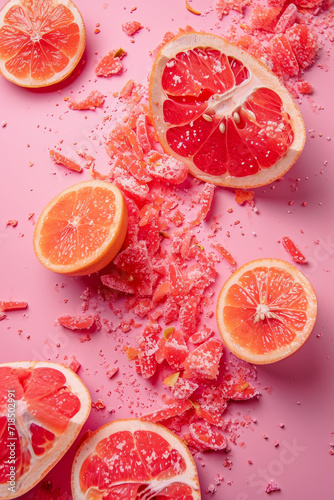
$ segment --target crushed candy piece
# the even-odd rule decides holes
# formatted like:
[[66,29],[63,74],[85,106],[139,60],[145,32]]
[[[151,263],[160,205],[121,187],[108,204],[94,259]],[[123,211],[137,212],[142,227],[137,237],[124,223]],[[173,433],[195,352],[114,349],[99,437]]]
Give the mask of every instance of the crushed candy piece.
[[227,444],[226,438],[222,433],[220,429],[214,427],[207,422],[202,422],[198,421],[190,424],[189,429],[190,434],[194,441],[203,447],[204,447],[204,450],[222,450],[226,448]]
[[218,374],[220,360],[223,352],[223,344],[219,339],[211,338],[202,344],[189,354],[184,364],[185,369],[184,374],[184,378],[191,378],[195,377],[214,380]]
[[28,307],[28,303],[27,302],[19,301],[0,301],[0,311],[4,311],[8,312],[9,311],[26,309]]
[[136,21],[128,21],[122,25],[122,29],[128,36],[132,36],[140,30],[144,28],[143,27],[140,22]]
[[57,320],[58,324],[68,329],[75,330],[79,330],[88,329],[92,327],[95,322],[95,316],[90,315],[88,316],[76,316],[67,315],[57,318]]
[[265,491],[266,493],[270,493],[274,491],[280,491],[281,488],[278,485],[274,480],[270,480],[267,485]]
[[237,189],[236,188],[235,195],[235,200],[237,203],[242,205],[243,203],[252,201],[254,198],[254,191],[249,190]]
[[149,414],[147,414],[141,417],[142,420],[146,420],[154,422],[158,422],[166,419],[172,417],[182,414],[193,407],[191,403],[188,399],[187,401],[181,401],[173,402],[170,404]]
[[77,101],[72,101],[69,103],[69,107],[74,110],[94,110],[98,107],[102,107],[105,101],[105,99],[104,95],[100,92],[96,90],[94,90],[90,92],[90,93],[86,98],[81,101],[75,102]]
[[173,398],[177,400],[186,400],[190,398],[190,397],[199,386],[198,385],[198,384],[190,380],[189,380],[179,377],[175,384],[172,386],[171,393]]
[[14,219],[9,219],[6,224],[6,226],[10,226],[15,227],[18,225],[18,220]]
[[102,58],[95,69],[95,75],[103,77],[109,77],[113,75],[118,74],[122,71],[123,67],[121,60],[126,54],[125,50],[121,49],[111,51]]
[[214,335],[214,334],[213,330],[204,325],[202,329],[193,334],[189,339],[189,343],[190,342],[196,345],[204,342]]
[[70,170],[78,172],[82,172],[82,166],[77,163],[59,152],[52,149],[50,151],[50,156],[54,161],[55,163],[60,164],[64,166]]
[[282,241],[283,246],[287,252],[291,255],[293,261],[300,264],[307,264],[308,262],[306,258],[301,252],[298,248],[289,237],[284,237],[283,236]]

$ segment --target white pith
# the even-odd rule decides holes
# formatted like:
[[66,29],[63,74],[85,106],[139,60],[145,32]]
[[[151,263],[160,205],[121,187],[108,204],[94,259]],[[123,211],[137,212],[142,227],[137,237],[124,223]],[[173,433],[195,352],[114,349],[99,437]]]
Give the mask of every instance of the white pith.
[[[191,173],[204,181],[219,185],[236,188],[255,187],[267,184],[281,177],[296,161],[304,146],[306,135],[304,122],[298,109],[287,90],[274,73],[262,63],[248,53],[217,36],[203,33],[187,33],[174,38],[163,47],[158,54],[151,74],[150,87],[150,105],[153,122],[164,149],[170,155],[187,164]],[[177,53],[193,49],[197,47],[212,47],[240,61],[248,68],[250,75],[249,79],[245,80],[239,87],[235,87],[224,94],[213,96],[208,108],[205,113],[210,115],[210,110],[225,116],[231,115],[236,107],[241,105],[244,100],[258,87],[268,87],[277,93],[282,100],[284,109],[290,116],[290,121],[294,134],[294,140],[284,156],[275,164],[268,169],[262,169],[257,174],[240,177],[234,177],[227,173],[220,176],[210,175],[197,168],[192,161],[192,157],[188,158],[177,154],[167,143],[166,134],[169,127],[163,119],[163,104],[167,97],[161,86],[162,76],[166,65]]]
[[[252,261],[242,266],[233,273],[224,284],[219,294],[217,305],[216,316],[218,327],[224,343],[230,351],[240,358],[246,361],[257,364],[267,364],[275,362],[287,357],[293,353],[301,347],[309,336],[315,323],[317,314],[317,300],[312,285],[303,273],[293,265],[282,260],[267,258]],[[300,284],[303,288],[306,294],[308,302],[308,306],[306,311],[307,319],[303,331],[297,333],[296,337],[290,344],[277,349],[270,353],[256,354],[236,344],[234,340],[225,327],[224,316],[224,307],[226,296],[231,286],[236,283],[246,271],[250,271],[258,267],[276,267],[292,275],[295,282]],[[260,321],[276,317],[275,311],[279,311],[278,307],[269,307],[264,303],[257,304],[255,315],[253,320],[255,324]]]
[[[200,500],[200,490],[195,463],[190,453],[183,442],[175,435],[163,426],[147,421],[142,421],[138,419],[127,419],[114,421],[107,424],[89,435],[81,445],[75,456],[72,469],[72,480],[71,480],[73,500],[89,500],[102,498],[103,493],[97,489],[92,487],[84,493],[81,489],[80,484],[80,471],[82,466],[88,455],[94,451],[99,442],[115,433],[122,431],[134,432],[138,430],[145,430],[155,432],[167,440],[171,447],[177,450],[182,456],[186,463],[186,469],[184,473],[162,481],[154,480],[146,484],[150,487],[150,492],[154,491],[158,492],[163,487],[171,484],[177,482],[185,483],[191,487],[193,491],[193,500]],[[138,483],[135,477],[132,482]],[[125,481],[116,484],[124,484]],[[145,494],[142,500],[145,500]]]
[[[28,361],[26,362],[16,362],[0,364],[0,367],[4,366],[14,368],[37,368],[46,367],[56,369],[64,374],[67,381],[67,385],[73,393],[79,397],[81,404],[80,410],[70,419],[67,429],[63,434],[56,435],[53,447],[43,455],[36,456],[32,447],[29,439],[26,439],[28,448],[31,455],[31,461],[30,468],[20,478],[16,480],[15,488],[15,492],[9,491],[8,484],[0,484],[0,498],[5,500],[15,498],[32,489],[49,471],[57,463],[70,447],[78,435],[82,427],[89,415],[91,408],[91,399],[88,390],[78,376],[69,368],[63,365],[51,362]],[[19,400],[16,403],[16,420],[15,424],[20,435],[26,437],[30,436],[29,428],[32,422],[47,429],[47,425],[41,423],[26,411],[26,402]]]
[[[79,27],[80,38],[81,42],[79,44],[77,53],[70,59],[68,65],[60,72],[55,73],[49,80],[41,82],[31,78],[24,79],[18,78],[13,75],[7,70],[5,65],[7,61],[0,58],[0,73],[10,81],[20,86],[34,88],[52,85],[62,80],[71,74],[78,63],[84,51],[86,38],[86,33],[84,23],[81,15],[75,4],[70,0],[52,0],[55,5],[61,4],[70,9],[74,17],[74,21]],[[0,12],[0,27],[4,25],[4,19],[9,9],[15,5],[20,5],[24,6],[27,0],[9,0],[4,6]],[[38,42],[41,37],[39,33],[34,33],[32,36],[32,42]]]

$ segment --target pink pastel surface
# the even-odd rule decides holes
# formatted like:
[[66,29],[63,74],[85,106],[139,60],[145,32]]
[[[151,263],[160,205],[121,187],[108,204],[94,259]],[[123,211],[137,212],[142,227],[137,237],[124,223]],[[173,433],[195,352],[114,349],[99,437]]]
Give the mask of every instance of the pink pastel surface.
[[[104,116],[122,117],[113,111],[115,106],[114,92],[119,91],[130,77],[145,85],[153,61],[149,53],[161,40],[164,33],[189,24],[200,30],[222,35],[231,18],[218,22],[213,1],[194,0],[192,5],[204,14],[196,16],[187,11],[183,0],[94,1],[76,0],[86,24],[87,44],[81,73],[55,89],[36,91],[20,88],[0,78],[0,124],[6,121],[7,126],[0,127],[1,159],[0,206],[0,300],[26,300],[29,304],[28,310],[8,313],[8,318],[0,322],[0,362],[36,359],[63,362],[65,356],[75,355],[82,365],[79,374],[90,390],[93,401],[102,400],[107,408],[99,411],[93,409],[84,429],[95,429],[112,419],[136,417],[162,405],[163,388],[159,377],[152,382],[140,378],[122,350],[124,343],[134,344],[140,328],[124,334],[119,330],[109,335],[104,331],[92,333],[89,343],[78,340],[86,335],[66,330],[56,324],[56,318],[66,314],[80,314],[82,309],[81,293],[99,282],[98,277],[68,278],[51,273],[40,265],[33,252],[32,241],[34,225],[41,210],[53,196],[70,185],[91,178],[87,169],[81,175],[54,164],[48,152],[62,140],[62,152],[79,160],[74,151],[85,148],[96,158],[96,168],[102,172],[108,172],[108,158],[101,144],[107,139],[108,127],[96,128]],[[333,298],[334,242],[333,218],[334,214],[333,127],[333,58],[326,53],[323,49],[319,62],[325,67],[314,66],[305,76],[315,89],[311,98],[304,98],[299,104],[306,124],[307,142],[300,159],[282,181],[256,190],[257,214],[248,206],[237,206],[232,190],[217,189],[212,209],[202,232],[204,236],[214,218],[223,226],[218,240],[229,249],[239,265],[260,257],[290,258],[278,241],[284,236],[290,236],[309,260],[309,264],[300,268],[310,279],[315,289],[319,304],[318,320],[309,339],[301,350],[286,360],[257,368],[263,397],[258,401],[234,404],[229,411],[241,419],[249,414],[258,422],[240,430],[240,436],[228,455],[223,452],[208,453],[196,458],[203,497],[230,500],[255,500],[267,497],[265,491],[269,479],[275,480],[282,490],[270,494],[275,498],[284,500],[299,499],[308,500],[333,498],[333,457],[329,452],[334,438],[334,410],[333,393],[334,367]],[[101,57],[111,50],[120,47],[127,51],[123,74],[109,79],[95,78],[94,69]],[[64,97],[85,98],[93,88],[107,95],[104,107],[95,111],[71,111]],[[74,446],[47,477],[63,491],[70,492],[70,467],[77,446]],[[122,24],[130,20],[140,21],[145,27],[131,39],[122,30]],[[216,285],[217,292],[230,274],[226,261],[216,266],[219,273]],[[207,493],[219,473],[225,477],[215,494]],[[120,371],[110,381],[105,372],[116,364]],[[223,466],[226,455],[232,460],[231,470]],[[18,219],[17,227],[6,226],[8,219]],[[107,306],[103,317],[112,316]],[[98,24],[100,33],[94,33]],[[215,327],[213,319],[209,326]]]

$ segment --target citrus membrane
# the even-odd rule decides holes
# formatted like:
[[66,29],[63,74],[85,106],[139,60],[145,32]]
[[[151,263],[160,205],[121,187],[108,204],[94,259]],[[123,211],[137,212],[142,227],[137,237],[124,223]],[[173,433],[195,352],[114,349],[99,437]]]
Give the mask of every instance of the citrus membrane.
[[217,319],[218,327],[224,343],[235,355],[244,360],[252,363],[263,364],[271,363],[285,358],[293,353],[303,345],[312,331],[317,315],[317,302],[315,293],[309,280],[293,265],[278,259],[260,259],[247,263],[232,274],[221,289],[217,304]]
[[302,151],[305,140],[305,129],[302,117],[286,88],[267,66],[240,48],[215,35],[191,32],[176,36],[164,45],[158,53],[151,73],[149,94],[152,119],[161,144],[166,152],[187,164],[192,174],[207,182],[230,187],[254,187],[267,184],[280,177],[292,166]]
[[[34,487],[61,458],[69,448],[79,433],[90,412],[91,404],[90,396],[85,386],[73,371],[64,365],[48,362],[29,361],[0,364],[0,499],[16,498]],[[13,488],[9,488],[8,481],[10,477],[14,482]]]

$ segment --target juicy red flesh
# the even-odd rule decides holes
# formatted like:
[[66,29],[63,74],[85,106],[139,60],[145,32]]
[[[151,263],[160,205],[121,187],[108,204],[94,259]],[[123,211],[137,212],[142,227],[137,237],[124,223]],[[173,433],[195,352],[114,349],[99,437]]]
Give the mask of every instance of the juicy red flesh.
[[283,157],[295,138],[288,113],[284,112],[282,100],[276,92],[265,87],[253,89],[241,105],[225,113],[216,108],[218,113],[209,110],[214,103],[222,99],[223,95],[246,83],[250,76],[248,69],[239,61],[216,50],[208,48],[203,49],[198,47],[178,54],[166,64],[162,77],[162,88],[166,95],[163,107],[164,119],[170,126],[166,133],[166,140],[173,151],[184,158],[191,158],[196,167],[203,172],[217,176],[228,173],[236,178],[254,174],[262,169],[270,167]]

